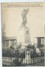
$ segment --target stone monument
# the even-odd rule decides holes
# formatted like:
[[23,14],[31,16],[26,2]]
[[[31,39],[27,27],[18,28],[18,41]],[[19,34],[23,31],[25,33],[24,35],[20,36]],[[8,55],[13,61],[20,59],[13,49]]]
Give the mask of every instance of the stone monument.
[[22,23],[19,29],[18,30],[17,42],[22,44],[22,46],[23,48],[28,45],[30,44],[30,37],[29,28],[26,26],[27,22],[27,15],[29,11],[29,9],[24,9],[21,14],[22,18]]

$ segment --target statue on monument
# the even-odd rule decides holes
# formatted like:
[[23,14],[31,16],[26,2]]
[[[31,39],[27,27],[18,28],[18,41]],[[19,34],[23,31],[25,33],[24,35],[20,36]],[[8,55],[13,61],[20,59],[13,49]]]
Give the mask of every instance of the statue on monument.
[[21,14],[22,15],[22,19],[23,19],[22,25],[25,26],[27,22],[27,15],[26,17],[27,13],[28,15],[29,9],[24,9]]
[[22,22],[21,26],[18,31],[17,42],[22,44],[22,47],[24,47],[29,44],[30,44],[30,37],[29,28],[26,26],[27,22],[27,15],[29,11],[29,9],[24,9],[21,14],[22,18]]

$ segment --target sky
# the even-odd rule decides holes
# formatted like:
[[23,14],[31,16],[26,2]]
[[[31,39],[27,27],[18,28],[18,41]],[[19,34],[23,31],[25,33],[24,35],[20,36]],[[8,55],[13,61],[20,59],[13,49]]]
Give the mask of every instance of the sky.
[[[5,30],[4,30],[6,38],[7,37],[16,37],[18,32],[18,30],[20,27],[22,23],[22,18],[21,13],[23,9],[27,8],[28,6],[29,10],[27,17],[27,26],[29,29],[30,33],[30,37],[32,44],[36,43],[36,37],[43,37],[44,35],[44,13],[43,15],[44,10],[42,6],[44,4],[42,3],[37,4],[39,3],[30,3],[28,4],[29,3],[25,4],[24,3],[22,4],[20,3],[19,5],[14,3],[11,3],[7,4],[9,3],[6,3],[2,4],[2,27],[3,27],[5,23]],[[26,6],[27,4],[27,7]]]

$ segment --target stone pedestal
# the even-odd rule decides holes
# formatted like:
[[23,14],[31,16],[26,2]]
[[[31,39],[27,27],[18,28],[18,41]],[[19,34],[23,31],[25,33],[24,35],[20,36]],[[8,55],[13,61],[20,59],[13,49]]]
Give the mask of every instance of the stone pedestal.
[[22,44],[22,47],[24,47],[28,45],[29,43],[30,45],[30,36],[29,29],[26,25],[25,27],[21,26],[18,31],[17,40],[17,42]]

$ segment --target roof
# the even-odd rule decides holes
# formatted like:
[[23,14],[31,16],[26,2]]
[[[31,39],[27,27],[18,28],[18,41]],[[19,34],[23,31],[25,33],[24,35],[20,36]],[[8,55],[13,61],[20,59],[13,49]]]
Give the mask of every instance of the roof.
[[16,40],[16,37],[5,37],[4,40]]
[[45,38],[45,37],[35,37],[38,38]]

